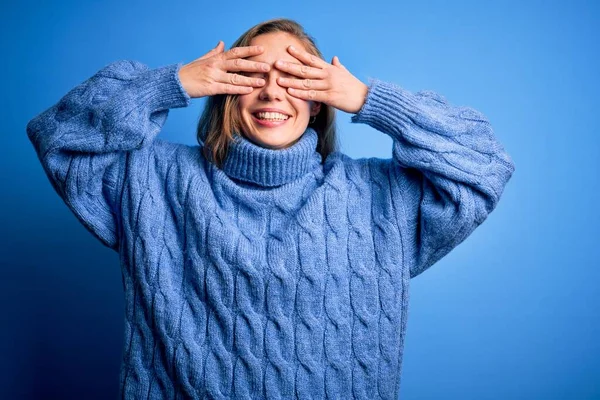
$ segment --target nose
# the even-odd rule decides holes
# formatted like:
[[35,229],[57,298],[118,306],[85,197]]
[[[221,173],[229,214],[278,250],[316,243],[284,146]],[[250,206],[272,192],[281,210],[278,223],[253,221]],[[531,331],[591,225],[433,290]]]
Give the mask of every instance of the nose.
[[285,95],[286,89],[280,86],[277,82],[277,77],[276,72],[274,67],[264,78],[266,82],[262,88],[259,88],[259,99],[264,101],[281,100],[283,99]]

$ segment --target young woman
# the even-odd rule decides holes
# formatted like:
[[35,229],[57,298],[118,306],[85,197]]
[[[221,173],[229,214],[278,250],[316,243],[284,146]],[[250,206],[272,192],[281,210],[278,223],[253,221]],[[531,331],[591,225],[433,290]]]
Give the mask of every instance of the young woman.
[[[432,90],[413,93],[391,83],[373,80],[367,85],[355,77],[334,57],[331,63],[326,62],[312,40],[295,21],[281,19],[264,22],[245,32],[227,52],[222,43],[194,62],[151,69],[136,61],[119,61],[106,66],[28,124],[27,133],[54,188],[77,217],[99,240],[120,254],[126,302],[124,344],[120,389],[125,398],[376,398],[397,399],[407,314],[409,279],[421,273],[461,243],[494,210],[515,166],[496,138],[486,117],[472,108],[451,105]],[[367,124],[394,139],[392,159],[352,159],[336,150],[335,108],[353,114],[351,122]],[[171,108],[188,106],[192,98],[208,97],[198,128],[198,147],[172,143],[157,138]]]

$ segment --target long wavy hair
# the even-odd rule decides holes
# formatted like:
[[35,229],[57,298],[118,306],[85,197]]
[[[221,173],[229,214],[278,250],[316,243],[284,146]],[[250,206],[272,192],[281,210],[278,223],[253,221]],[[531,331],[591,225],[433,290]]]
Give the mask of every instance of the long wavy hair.
[[[239,98],[237,94],[223,94],[219,95],[208,96],[197,126],[197,141],[203,145],[203,152],[206,158],[214,163],[217,167],[221,168],[226,158],[229,146],[233,139],[234,134],[239,134],[242,128],[241,121],[241,115],[239,111]],[[259,35],[276,32],[283,32],[293,35],[304,44],[306,51],[323,59],[322,55],[317,47],[313,38],[305,32],[304,28],[296,21],[283,18],[269,20],[255,25],[244,33],[233,43],[231,47],[249,46],[252,40]],[[338,149],[338,145],[335,124],[335,108],[322,103],[321,108],[314,121],[308,125],[318,133],[317,151],[321,154],[323,163],[330,153]]]

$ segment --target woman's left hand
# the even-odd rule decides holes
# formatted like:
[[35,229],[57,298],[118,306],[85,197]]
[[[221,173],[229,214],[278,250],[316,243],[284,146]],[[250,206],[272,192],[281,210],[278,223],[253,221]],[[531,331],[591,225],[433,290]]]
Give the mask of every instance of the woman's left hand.
[[279,77],[277,81],[280,86],[286,87],[289,94],[300,99],[325,103],[342,111],[350,113],[358,113],[365,102],[368,90],[368,86],[351,74],[339,61],[338,56],[333,56],[332,65],[318,57],[292,46],[288,46],[288,51],[291,55],[300,61],[303,65],[278,60],[274,65],[277,69],[298,77],[298,79]]

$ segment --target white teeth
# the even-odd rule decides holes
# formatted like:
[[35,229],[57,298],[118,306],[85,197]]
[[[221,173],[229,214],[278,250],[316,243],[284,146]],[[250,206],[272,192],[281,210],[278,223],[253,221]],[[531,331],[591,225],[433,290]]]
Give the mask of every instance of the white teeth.
[[290,117],[287,115],[275,112],[259,112],[255,114],[259,119],[276,120],[286,120]]

